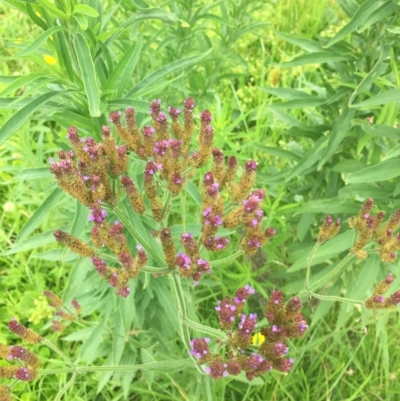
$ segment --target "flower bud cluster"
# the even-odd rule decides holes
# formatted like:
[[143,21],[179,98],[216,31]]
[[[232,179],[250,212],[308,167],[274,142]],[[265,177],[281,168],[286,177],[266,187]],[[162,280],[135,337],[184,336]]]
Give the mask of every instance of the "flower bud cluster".
[[[71,301],[71,305],[75,311],[76,315],[72,314],[65,308],[62,299],[55,294],[48,290],[43,291],[43,293],[50,301],[50,306],[56,309],[54,315],[59,318],[70,322],[76,320],[78,315],[81,313],[82,309],[78,301],[76,300]],[[66,329],[66,325],[59,320],[53,320],[51,328],[54,332],[61,332]],[[67,310],[66,313],[63,309]]]
[[[38,376],[37,368],[39,367],[40,363],[38,356],[29,350],[20,346],[7,346],[0,343],[0,357],[9,361],[13,361],[16,360],[20,364],[9,366],[0,366],[0,378],[11,379],[13,378],[22,381],[32,381]],[[19,336],[25,341],[32,344],[36,344],[42,341],[42,338],[36,333],[19,323],[16,319],[12,319],[8,324],[8,328],[13,332]],[[0,400],[11,400],[11,392],[8,387],[2,385],[0,388]]]
[[[216,309],[222,330],[226,331],[228,338],[226,345],[227,350],[222,355],[212,352],[209,348],[210,338],[197,338],[191,341],[191,354],[196,357],[200,364],[208,363],[208,367],[204,370],[213,378],[218,379],[230,375],[238,375],[241,371],[245,371],[246,377],[250,380],[274,368],[279,371],[286,372],[291,369],[294,360],[285,358],[289,350],[285,343],[288,338],[300,338],[305,332],[307,326],[301,313],[302,304],[299,298],[294,297],[285,305],[281,291],[274,291],[269,299],[265,308],[265,314],[272,327],[261,329],[261,333],[265,335],[266,341],[259,345],[257,353],[245,350],[252,345],[253,332],[256,328],[257,315],[253,313],[246,315],[241,313],[249,295],[255,292],[251,286],[247,285],[245,287],[239,288],[232,299],[228,297],[218,302]],[[238,324],[235,330],[236,320]]]
[[390,273],[385,279],[378,283],[374,290],[373,295],[365,301],[365,306],[369,309],[386,309],[395,306],[400,303],[400,291],[397,291],[388,297],[382,297],[389,289],[394,280],[394,276]]
[[[11,390],[11,389],[9,386],[5,385],[0,385],[0,400],[3,401],[12,401]],[[1,373],[1,369],[0,371]]]
[[[201,257],[199,247],[212,252],[221,252],[228,247],[230,239],[217,234],[220,227],[233,228],[243,225],[246,231],[241,244],[245,254],[253,255],[276,233],[273,228],[262,229],[263,214],[262,203],[266,196],[261,188],[250,193],[255,179],[257,163],[250,159],[245,163],[238,181],[234,182],[239,167],[235,156],[225,159],[224,153],[213,145],[214,130],[211,126],[212,118],[210,111],[205,110],[201,113],[197,139],[198,149],[190,152],[196,129],[193,113],[195,104],[193,98],[187,98],[183,106],[183,121],[180,120],[180,110],[173,107],[168,108],[169,117],[161,110],[161,100],[154,100],[150,105],[151,125],[146,125],[139,130],[133,109],[128,107],[125,112],[125,123],[122,122],[122,112],[116,111],[110,112],[110,122],[114,125],[118,140],[114,137],[109,127],[102,126],[102,142],[97,142],[91,137],[86,139],[79,137],[76,127],[70,127],[68,135],[73,151],[59,152],[60,162],[51,161],[51,170],[62,188],[92,209],[88,219],[93,222],[92,237],[94,248],[68,233],[57,230],[55,234],[56,240],[82,256],[98,260],[97,256],[105,245],[116,256],[123,269],[110,266],[102,267],[103,261],[94,263],[100,275],[116,288],[118,294],[125,296],[129,295],[128,279],[137,277],[145,259],[143,251],[134,258],[123,232],[123,225],[117,221],[112,226],[107,220],[107,212],[103,207],[111,209],[118,203],[118,191],[114,192],[115,182],[120,183],[134,212],[140,215],[150,212],[160,234],[160,239],[166,263],[171,269],[177,268],[183,277],[192,278],[196,285],[202,275],[210,271],[210,262]],[[204,166],[212,159],[211,171],[205,173],[201,189],[201,233],[197,239],[187,233],[182,235],[181,243],[185,249],[179,249],[180,245],[175,243],[165,222],[170,209],[169,200],[181,192],[194,170]],[[128,149],[144,161],[143,181],[134,182],[127,174],[128,166]],[[232,202],[242,204],[226,214],[224,209],[225,189]],[[118,145],[120,139],[125,145]],[[166,197],[165,190],[169,193]]]
[[340,219],[339,217],[335,223],[334,224],[332,218],[329,214],[325,219],[321,227],[317,238],[317,243],[322,244],[328,240],[333,238],[334,237],[339,233],[340,229]]
[[288,359],[285,357],[289,350],[285,343],[288,338],[299,338],[304,335],[308,326],[307,325],[302,314],[302,303],[299,297],[294,297],[285,304],[282,291],[273,291],[271,295],[268,299],[264,311],[264,315],[271,325],[266,328],[261,328],[261,334],[265,337],[265,341],[260,345],[259,352],[264,357],[269,359],[273,368],[279,371],[286,372],[290,370],[294,361],[292,358]]
[[368,254],[363,248],[371,241],[375,241],[378,245],[378,252],[382,261],[389,263],[395,261],[397,254],[400,249],[400,233],[394,235],[394,231],[400,226],[400,209],[394,212],[393,214],[385,224],[383,223],[384,213],[380,212],[375,217],[371,213],[374,201],[370,197],[362,206],[358,216],[351,217],[348,222],[350,227],[354,229],[357,235],[356,241],[350,252],[354,254],[361,259],[367,258]]

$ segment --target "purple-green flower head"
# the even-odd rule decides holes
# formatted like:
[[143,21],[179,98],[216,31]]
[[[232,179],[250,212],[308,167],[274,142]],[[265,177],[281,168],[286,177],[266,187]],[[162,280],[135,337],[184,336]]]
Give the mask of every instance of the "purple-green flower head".
[[153,176],[157,171],[162,170],[162,165],[154,162],[152,161],[148,161],[145,168],[145,178],[148,177],[148,178]]
[[150,114],[159,112],[160,111],[161,99],[157,99],[159,100],[153,100],[150,106]]
[[219,184],[215,182],[214,183],[208,186],[207,188],[207,192],[210,197],[215,197],[219,192]]
[[277,325],[273,325],[271,329],[272,332],[275,333],[279,333],[280,331],[280,330]]
[[172,118],[176,118],[178,117],[180,113],[180,109],[177,109],[171,106],[169,106],[168,109],[169,113],[171,117]]
[[203,184],[206,186],[212,185],[214,182],[214,177],[212,172],[206,172],[204,176]]
[[114,111],[110,113],[110,118],[109,120],[110,122],[115,124],[119,122],[120,120],[121,115],[122,115],[121,111]]
[[88,220],[96,223],[100,223],[104,221],[107,215],[107,211],[103,209],[93,208],[91,210],[91,214],[89,214]]
[[285,344],[281,342],[277,342],[274,346],[274,353],[275,353],[277,357],[281,357],[287,354],[289,350],[289,349]]
[[254,329],[256,325],[257,314],[251,314],[250,313],[248,317],[244,314],[241,316],[241,320],[238,326],[240,330],[246,334],[250,334]]
[[199,270],[204,273],[209,273],[211,270],[210,263],[207,261],[199,258],[196,262]]
[[205,110],[200,114],[200,118],[202,122],[202,123],[209,124],[212,120],[212,116],[209,110]]
[[373,299],[375,303],[384,303],[385,301],[384,297],[382,296],[375,296]]
[[146,125],[144,126],[142,131],[143,131],[144,136],[148,137],[152,137],[155,132],[155,128],[151,126]]
[[229,239],[225,237],[221,237],[217,236],[216,238],[215,236],[215,248],[218,250],[222,250],[226,248],[230,241]]
[[195,105],[194,99],[190,97],[184,101],[184,106],[185,110],[191,112],[193,109]]
[[164,141],[156,142],[154,148],[154,153],[156,153],[158,155],[163,156],[167,154],[168,148],[168,141],[166,140],[162,140]]
[[255,248],[259,248],[261,245],[261,244],[257,236],[253,236],[248,242],[248,246],[249,245]]
[[246,173],[250,174],[251,173],[255,171],[258,165],[258,163],[252,160],[250,160],[245,163],[245,169]]
[[299,331],[302,332],[304,332],[308,327],[308,325],[304,323],[300,323],[298,327],[299,327]]
[[176,263],[178,267],[185,270],[189,268],[191,264],[191,260],[190,257],[183,253],[178,253],[178,255],[176,258]]
[[191,355],[193,355],[198,359],[200,359],[207,355],[209,351],[208,350],[208,344],[210,340],[209,338],[204,339],[202,338],[197,338],[190,341],[190,344],[192,348],[190,351]]
[[128,287],[124,287],[117,290],[116,294],[122,296],[120,297],[127,298],[129,296],[130,292],[130,287],[126,286]]
[[162,123],[167,121],[167,117],[165,113],[161,112],[160,111],[157,117],[157,121],[161,123]]

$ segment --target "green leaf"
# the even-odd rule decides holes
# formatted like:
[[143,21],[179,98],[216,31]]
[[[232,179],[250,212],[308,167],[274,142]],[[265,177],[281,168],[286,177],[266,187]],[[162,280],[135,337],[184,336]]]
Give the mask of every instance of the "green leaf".
[[66,92],[55,91],[51,91],[41,95],[29,103],[8,119],[3,125],[0,129],[0,146],[21,127],[29,118],[35,111],[41,107],[48,101],[52,98]]
[[138,83],[125,97],[127,98],[133,95],[137,96],[139,92],[150,85],[154,82],[168,74],[173,72],[177,70],[188,66],[194,64],[204,58],[212,52],[212,48],[206,52],[200,55],[186,58],[171,63],[163,67],[151,74],[147,77]]
[[78,23],[82,31],[86,31],[88,27],[88,22],[87,17],[81,14],[76,14],[72,16]]
[[374,12],[369,15],[369,16],[363,24],[358,31],[360,32],[360,33],[364,31],[372,25],[378,22],[383,20],[393,13],[395,12],[399,9],[399,5],[395,4],[394,2],[388,1],[383,4]]
[[88,219],[89,211],[89,209],[78,200],[76,200],[76,210],[74,219],[71,230],[71,234],[77,237],[80,235]]
[[322,99],[315,97],[308,97],[310,98],[305,98],[294,100],[286,101],[288,102],[274,103],[269,105],[265,105],[270,109],[275,109],[279,110],[288,109],[299,109],[311,107],[315,107],[320,106],[326,103],[326,99]]
[[384,188],[375,184],[367,185],[369,184],[351,184],[344,187],[339,190],[339,196],[344,198],[351,197],[365,198],[366,199],[370,197],[374,199],[390,199],[392,191],[390,189]]
[[40,73],[32,73],[30,74],[29,74],[18,77],[0,93],[0,97],[2,97],[14,92],[16,90],[37,80],[41,78],[47,78],[47,75]]
[[314,147],[306,153],[304,155],[302,158],[292,170],[286,180],[287,181],[294,177],[299,175],[305,170],[313,166],[320,158],[327,144],[326,137],[322,137],[316,141]]
[[63,20],[69,21],[70,19],[68,15],[63,12],[58,8],[53,3],[48,0],[36,0],[44,9],[45,10],[52,13],[56,16]]
[[367,183],[371,182],[384,181],[395,178],[400,176],[400,159],[391,159],[379,163],[376,165],[368,167],[358,172],[353,173],[348,175],[346,179],[347,183]]
[[309,52],[321,52],[324,50],[320,43],[317,42],[312,40],[300,37],[289,35],[285,33],[273,30],[273,31],[277,36],[294,45],[298,46],[303,49]]
[[339,145],[347,133],[350,127],[351,121],[355,115],[355,109],[349,109],[346,105],[342,111],[341,115],[337,120],[331,132],[329,137],[329,141],[325,153],[321,159],[318,164],[317,170],[320,170],[321,168],[326,162],[336,151]]
[[137,12],[124,23],[124,27],[131,25],[131,24],[150,19],[157,19],[162,21],[170,25],[174,25],[180,20],[177,15],[171,12],[158,8],[150,8],[143,11]]
[[[347,230],[347,231],[338,235],[332,239],[328,241],[319,247],[312,261],[311,266],[313,266],[328,261],[330,258],[335,257],[342,252],[349,249],[352,245],[354,235],[353,230]],[[295,261],[292,265],[286,272],[293,272],[298,270],[305,269],[307,265],[308,259],[312,246],[310,247],[305,247],[301,250],[301,254],[295,254]]]
[[372,83],[386,70],[386,65],[383,61],[389,56],[390,45],[387,43],[382,43],[381,48],[380,55],[376,63],[369,73],[363,79],[356,88],[352,94],[349,101],[349,106],[350,108],[354,100],[358,95],[360,93],[369,88]]
[[90,116],[94,117],[98,117],[101,115],[100,108],[100,98],[94,66],[89,47],[85,39],[82,34],[78,33],[74,39],[74,45],[78,61],[87,98],[89,107]]
[[20,243],[15,244],[12,248],[5,252],[1,254],[3,256],[10,255],[29,250],[41,247],[55,241],[54,236],[54,230],[49,231],[27,239]]
[[148,113],[149,109],[149,102],[141,101],[142,100],[131,99],[125,98],[127,99],[115,99],[108,102],[108,106],[107,110],[111,111],[119,108],[123,108],[130,107],[134,108],[136,112]]
[[378,106],[391,103],[400,103],[400,89],[390,89],[386,91],[385,91],[374,96],[366,100],[356,104],[351,105],[352,108],[356,108],[367,107],[369,108],[374,106]]
[[87,5],[81,4],[77,4],[79,5],[75,5],[73,9],[73,14],[78,14],[76,13],[87,15],[85,16],[93,17],[95,18],[99,16],[99,14],[96,10],[91,7]]
[[382,161],[388,160],[394,157],[396,157],[400,155],[400,143],[393,148],[388,151],[382,159]]
[[309,99],[309,98],[313,99],[316,97],[305,92],[299,90],[284,88],[263,87],[259,87],[259,89],[263,91],[278,97],[281,98],[292,100],[303,99]]
[[363,24],[370,15],[383,4],[383,1],[377,0],[368,0],[362,4],[355,13],[352,18],[350,22],[347,24],[328,42],[327,47],[329,47],[343,39],[354,31]]
[[34,52],[52,35],[58,31],[65,29],[65,28],[60,26],[57,26],[50,28],[37,37],[32,43],[23,50],[15,54],[13,57],[24,57]]
[[52,261],[71,262],[77,260],[80,256],[76,254],[71,252],[67,252],[66,253],[64,249],[54,249],[45,252],[33,255],[32,257],[38,259]]
[[39,168],[31,168],[23,170],[23,171],[14,177],[14,180],[29,180],[48,178],[52,177],[52,173],[50,171],[49,167],[43,167]]
[[331,62],[345,61],[349,61],[354,60],[351,56],[338,52],[322,51],[324,52],[316,52],[309,54],[298,56],[294,58],[290,61],[277,64],[277,66],[284,67],[294,67],[306,65],[311,64],[321,64]]
[[21,229],[18,235],[18,241],[20,241],[27,237],[41,222],[45,216],[49,213],[50,209],[57,203],[64,193],[60,188],[56,188],[39,207],[24,225]]
[[143,0],[131,0],[132,3],[137,7],[143,9],[149,8],[149,5]]
[[[378,124],[374,124],[372,125],[365,121],[364,120],[364,124],[362,124],[362,129],[365,133],[378,136],[381,137],[399,140],[400,138],[400,129],[391,126]],[[393,150],[392,148],[389,152]]]
[[[104,86],[103,91],[111,89],[115,89],[119,97],[123,90],[125,90],[127,81],[132,75],[138,60],[142,47],[142,38],[140,37],[136,44],[132,45],[126,52],[123,57],[118,63],[115,67],[110,76],[108,80]],[[121,83],[119,86],[118,90],[116,90],[116,85],[118,78],[121,78]]]
[[296,210],[295,215],[303,213],[313,213],[334,214],[341,213],[352,214],[356,214],[360,208],[352,201],[344,201],[336,197],[334,198],[322,199],[312,200],[307,202],[301,206]]

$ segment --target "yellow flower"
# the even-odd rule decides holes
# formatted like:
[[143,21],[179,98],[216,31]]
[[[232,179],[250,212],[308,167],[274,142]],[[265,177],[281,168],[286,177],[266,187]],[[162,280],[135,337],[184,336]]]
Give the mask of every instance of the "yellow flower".
[[42,295],[38,297],[38,299],[33,301],[35,305],[35,308],[30,309],[29,313],[31,314],[29,321],[35,323],[33,324],[38,324],[43,320],[45,320],[51,318],[53,314],[53,310],[52,309],[49,305],[46,298]]
[[265,336],[259,332],[255,334],[254,334],[252,338],[252,345],[261,345],[265,340]]
[[21,38],[17,38],[14,42],[16,44],[21,44],[22,43],[22,39]]
[[57,63],[57,59],[54,57],[50,55],[47,55],[43,57],[46,63],[50,64],[51,65],[55,65]]
[[39,17],[41,17],[41,14],[39,12],[35,12],[35,14]]

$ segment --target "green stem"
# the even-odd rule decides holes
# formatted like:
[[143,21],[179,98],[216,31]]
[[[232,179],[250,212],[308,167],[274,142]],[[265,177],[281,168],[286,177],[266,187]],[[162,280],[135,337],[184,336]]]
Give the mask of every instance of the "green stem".
[[321,295],[311,292],[309,292],[310,295],[318,299],[330,301],[335,301],[348,303],[364,305],[364,302],[359,300],[355,300],[347,298],[340,297],[334,296]]
[[59,401],[63,398],[62,397],[66,392],[73,384],[77,376],[77,372],[74,372],[71,378],[67,383],[60,391],[57,395],[54,401]]
[[174,301],[178,311],[178,317],[180,324],[179,328],[181,339],[197,370],[202,374],[204,373],[197,360],[190,352],[189,344],[191,339],[189,329],[185,324],[184,326],[184,321],[187,320],[187,311],[183,289],[181,285],[180,277],[176,272],[168,276],[171,286],[171,291],[173,295]]
[[48,375],[67,373],[74,373],[74,372],[83,374],[93,372],[116,371],[124,371],[147,370],[155,370],[163,368],[175,368],[183,366],[189,366],[193,365],[192,360],[188,359],[182,360],[161,361],[144,364],[132,365],[99,366],[86,366],[71,368],[49,369],[39,369],[37,374],[41,376]]
[[186,318],[186,319],[183,320],[183,324],[189,327],[202,333],[207,335],[225,340],[228,340],[228,337],[223,331],[206,326],[199,323],[194,322]]
[[71,371],[73,372],[77,370],[77,368],[73,362],[69,359],[67,355],[66,355],[55,345],[48,340],[43,338],[41,342],[41,343],[45,345],[52,350],[62,357],[62,358],[66,363],[72,367],[72,369]]
[[305,283],[305,289],[308,293],[309,289],[309,283],[311,270],[311,266],[312,260],[316,252],[320,245],[320,244],[318,241],[314,246],[310,253],[307,264],[306,276]]
[[243,250],[240,250],[238,251],[226,258],[220,259],[210,262],[210,263],[212,267],[221,265],[227,263],[228,263],[236,259],[244,253]]
[[183,232],[186,233],[186,208],[185,210],[186,204],[185,206],[186,200],[186,193],[185,191],[181,191],[180,194],[181,205],[182,215],[181,214],[182,220],[182,224]]
[[346,264],[349,261],[354,257],[354,254],[350,253],[333,269],[333,270],[316,282],[311,285],[308,290],[304,290],[296,296],[300,297],[303,296],[309,292],[312,289],[319,286],[330,279],[332,277],[338,273]]

